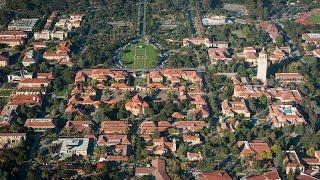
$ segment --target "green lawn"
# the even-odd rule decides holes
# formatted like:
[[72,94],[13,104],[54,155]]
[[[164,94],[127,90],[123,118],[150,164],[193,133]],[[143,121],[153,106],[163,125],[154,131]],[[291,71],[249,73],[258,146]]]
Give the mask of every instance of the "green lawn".
[[234,34],[239,38],[246,38],[246,36],[244,32],[242,31],[244,30],[235,30],[237,31],[232,31],[232,34]]
[[308,16],[308,20],[310,24],[320,24],[320,15],[313,15],[309,17]]
[[59,97],[64,96],[66,93],[66,91],[57,91],[59,92],[55,92],[55,95]]
[[11,95],[12,91],[13,90],[7,89],[0,89],[0,96],[5,97],[7,97]]
[[142,69],[145,67],[148,69],[153,67],[157,58],[158,54],[156,49],[153,45],[149,44],[145,45],[143,44],[132,44],[124,50],[123,51],[121,57],[123,62],[126,66],[126,67],[134,69]]

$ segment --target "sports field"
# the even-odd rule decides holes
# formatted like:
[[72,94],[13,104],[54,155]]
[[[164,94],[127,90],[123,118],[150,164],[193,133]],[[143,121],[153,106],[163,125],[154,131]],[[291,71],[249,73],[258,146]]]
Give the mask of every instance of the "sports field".
[[312,15],[308,17],[307,20],[310,24],[320,24],[320,15]]
[[121,57],[124,64],[127,68],[136,69],[144,69],[144,68],[148,69],[153,67],[158,56],[158,54],[156,48],[151,44],[145,44],[139,43],[137,44],[133,44],[129,46],[122,52]]

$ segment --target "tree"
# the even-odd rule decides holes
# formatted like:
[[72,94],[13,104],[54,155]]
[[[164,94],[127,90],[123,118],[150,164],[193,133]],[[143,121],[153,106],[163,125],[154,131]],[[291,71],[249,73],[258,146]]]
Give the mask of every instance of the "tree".
[[309,157],[314,157],[315,153],[315,148],[313,147],[311,147],[307,149],[307,152],[306,152]]
[[181,160],[185,160],[186,154],[186,145],[185,147],[184,143],[181,143],[179,146],[178,150],[177,148],[177,155]]

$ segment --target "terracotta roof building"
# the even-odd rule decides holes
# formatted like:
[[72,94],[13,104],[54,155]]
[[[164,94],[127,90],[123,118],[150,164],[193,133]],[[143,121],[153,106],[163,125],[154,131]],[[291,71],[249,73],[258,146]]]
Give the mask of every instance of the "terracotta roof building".
[[153,143],[152,151],[154,154],[161,155],[162,155],[170,152],[175,153],[177,149],[176,145],[176,141],[174,138],[172,142],[167,141],[167,139],[163,137],[155,139],[154,138]]
[[93,123],[90,121],[67,121],[66,125],[65,126],[65,130],[69,132],[75,132],[87,134],[91,134],[92,133],[92,129]]
[[47,130],[50,129],[54,129],[56,127],[54,123],[53,124],[53,119],[47,118],[34,118],[32,119],[27,119],[25,123],[25,127],[31,128],[35,130],[34,131],[38,132],[42,132]]
[[287,125],[291,125],[306,124],[306,122],[303,116],[298,112],[297,108],[292,106],[293,105],[270,105],[269,108],[269,118],[271,122],[274,127],[282,127]]
[[98,142],[96,143],[100,146],[106,146],[123,145],[129,145],[131,144],[127,137],[127,135],[121,134],[108,134],[104,135],[99,135]]
[[272,38],[273,42],[277,42],[281,36],[281,35],[277,28],[273,23],[268,23],[270,22],[262,21],[264,22],[260,22],[257,26],[262,28],[268,32],[270,37]]
[[319,44],[320,40],[320,33],[304,33],[306,34],[302,34],[302,39],[308,44]]
[[278,170],[272,170],[274,171],[264,172],[264,173],[260,175],[252,176],[245,178],[243,179],[246,180],[281,180],[281,179],[277,171]]
[[286,157],[284,161],[285,161],[287,165],[286,168],[286,174],[288,174],[291,172],[289,171],[296,172],[294,171],[298,170],[303,172],[305,170],[305,166],[302,164],[301,163],[297,154],[295,151],[286,151],[285,153]]
[[125,121],[103,121],[101,124],[101,132],[102,132],[106,134],[126,134],[127,131],[129,127],[131,127],[132,126]]
[[198,131],[206,127],[207,127],[207,126],[206,122],[202,121],[178,121],[174,123],[174,126],[179,129],[187,130],[192,131]]
[[285,59],[287,56],[286,52],[285,52],[282,50],[277,46],[276,47],[271,56],[270,55],[270,59],[272,63],[278,63]]
[[9,58],[4,55],[1,53],[0,54],[0,67],[4,67],[8,66],[9,62]]
[[145,114],[145,109],[149,107],[149,104],[141,98],[141,96],[137,94],[137,95],[134,96],[130,101],[125,104],[125,109],[129,111],[133,114],[137,116],[137,115],[141,114]]
[[226,172],[221,170],[222,171],[216,171],[205,173],[201,173],[199,176],[199,180],[232,180],[231,176]]
[[21,141],[26,139],[26,133],[0,133],[0,149],[3,149],[5,147],[12,147],[17,145],[20,144]]
[[43,87],[48,87],[50,83],[51,82],[47,79],[45,78],[23,78],[19,83],[19,87],[34,87],[38,88]]
[[299,73],[275,73],[275,80],[276,80],[282,83],[300,83],[304,82],[304,76]]
[[147,176],[151,175],[155,177],[156,180],[170,180],[170,178],[167,174],[166,171],[166,167],[165,160],[160,159],[158,158],[152,160],[152,166],[150,167],[136,167],[135,172],[135,176]]
[[269,145],[267,143],[260,141],[251,141],[253,142],[244,141],[244,146],[240,154],[240,156],[245,158],[248,157],[253,157],[258,160],[264,160],[263,153],[267,153],[270,152],[271,154],[271,149]]
[[222,61],[228,64],[232,61],[232,58],[230,57],[228,52],[226,48],[209,48],[208,51],[208,53],[211,64],[216,64],[219,62],[217,61]]
[[186,157],[188,161],[199,161],[203,159],[203,158],[200,152],[196,153],[191,152],[187,152],[187,153]]
[[75,79],[75,83],[77,83],[83,81],[84,81],[89,77],[98,81],[101,81],[109,79],[113,79],[116,81],[125,80],[125,79],[127,75],[127,71],[123,70],[102,69],[101,69],[86,69],[79,71],[76,75]]
[[193,145],[201,144],[201,140],[199,134],[193,135],[184,134],[183,137],[183,141],[186,142],[191,143]]
[[42,101],[41,96],[40,96],[36,94],[29,95],[21,94],[17,94],[10,96],[8,105],[22,105],[37,106],[41,105]]
[[248,109],[244,100],[242,98],[240,101],[236,101],[224,100],[222,103],[222,113],[226,116],[230,117],[234,117],[237,114],[243,114],[244,116],[249,118],[250,117],[250,113]]
[[11,47],[19,46],[20,45],[24,43],[24,41],[28,36],[25,32],[21,31],[1,31],[0,34],[0,43],[5,44],[6,44]]

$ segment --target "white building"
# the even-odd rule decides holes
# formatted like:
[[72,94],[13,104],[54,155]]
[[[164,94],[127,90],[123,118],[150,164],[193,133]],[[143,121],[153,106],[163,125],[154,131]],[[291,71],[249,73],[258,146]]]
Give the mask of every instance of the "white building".
[[8,29],[10,31],[16,30],[23,31],[31,32],[38,21],[38,19],[21,19],[17,20],[14,20],[9,24]]
[[63,31],[59,31],[55,30],[51,31],[47,30],[42,30],[42,31],[34,33],[34,39],[37,40],[42,40],[57,39],[61,40],[61,41],[67,38],[67,32]]
[[267,69],[268,63],[267,58],[267,54],[264,48],[263,49],[260,53],[257,61],[258,66],[257,75],[257,79],[259,79],[263,82],[266,83],[267,79]]
[[88,152],[89,144],[89,138],[62,138],[58,140],[62,143],[62,145],[60,151],[60,155],[64,156],[68,156],[77,155],[87,156]]
[[227,22],[227,18],[226,16],[212,15],[210,16],[204,17],[202,20],[203,25],[207,26],[222,25],[229,23]]

